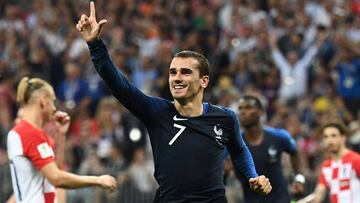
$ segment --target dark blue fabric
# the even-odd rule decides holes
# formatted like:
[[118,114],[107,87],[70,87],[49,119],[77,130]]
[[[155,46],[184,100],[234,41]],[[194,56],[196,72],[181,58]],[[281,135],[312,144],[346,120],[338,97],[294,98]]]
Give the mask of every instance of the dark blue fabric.
[[286,203],[290,203],[290,196],[288,192],[288,184],[283,174],[282,165],[282,153],[286,152],[292,155],[293,154],[297,153],[297,148],[295,140],[291,136],[289,132],[283,129],[277,129],[269,127],[264,127],[264,131],[265,135],[263,140],[260,144],[255,146],[250,144],[246,141],[243,131],[241,134],[251,153],[254,159],[255,164],[257,172],[261,175],[265,175],[270,181],[272,185],[272,192],[266,196],[262,196],[257,194],[248,188],[248,181],[243,179],[241,182],[244,188],[245,203],[262,203],[267,202]]

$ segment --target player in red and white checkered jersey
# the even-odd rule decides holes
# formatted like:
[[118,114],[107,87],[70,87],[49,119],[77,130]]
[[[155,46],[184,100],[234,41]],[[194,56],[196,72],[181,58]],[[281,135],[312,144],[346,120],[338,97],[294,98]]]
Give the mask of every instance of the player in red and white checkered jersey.
[[37,78],[30,79],[26,77],[19,82],[17,93],[17,100],[21,107],[21,117],[16,124],[8,134],[7,144],[8,148],[8,155],[10,160],[13,188],[17,202],[22,203],[52,203],[57,202],[56,197],[56,187],[67,188],[77,188],[89,186],[98,186],[111,191],[115,190],[116,186],[116,182],[114,178],[108,175],[96,176],[80,176],[60,170],[57,166],[54,159],[54,142],[43,130],[44,124],[49,121],[54,121],[60,133],[65,134],[69,128],[70,118],[65,112],[56,111],[54,103],[55,95],[53,88],[44,80]]
[[331,203],[360,203],[360,155],[357,153],[348,149],[345,144],[346,142],[347,129],[341,122],[329,122],[322,127],[323,141],[325,146],[329,153],[329,158],[322,163],[319,181],[314,193],[313,193],[297,203],[312,202],[322,202],[326,194],[326,191],[329,191],[330,199]]

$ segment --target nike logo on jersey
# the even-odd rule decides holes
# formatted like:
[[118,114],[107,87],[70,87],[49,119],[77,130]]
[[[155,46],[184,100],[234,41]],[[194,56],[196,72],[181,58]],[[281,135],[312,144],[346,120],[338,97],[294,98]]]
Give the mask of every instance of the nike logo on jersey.
[[173,118],[174,121],[184,121],[189,119],[183,118],[177,118],[177,116],[176,114]]

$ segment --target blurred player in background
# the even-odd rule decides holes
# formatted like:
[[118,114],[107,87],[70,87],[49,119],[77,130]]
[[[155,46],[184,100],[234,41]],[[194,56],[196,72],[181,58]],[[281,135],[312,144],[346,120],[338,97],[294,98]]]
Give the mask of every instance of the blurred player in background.
[[[295,141],[287,130],[268,127],[263,126],[261,122],[261,117],[264,113],[263,107],[259,99],[253,96],[244,96],[239,100],[238,109],[240,122],[243,130],[240,135],[241,135],[249,149],[253,157],[255,164],[258,173],[263,174],[268,177],[273,187],[272,192],[266,196],[261,196],[248,189],[247,181],[243,181],[241,182],[244,189],[244,197],[246,203],[261,203],[265,202],[284,203],[290,203],[290,196],[288,190],[288,183],[283,174],[282,159],[282,152],[290,153],[292,166],[295,173],[299,172],[299,159],[297,151],[297,146]],[[296,187],[296,193],[303,193],[303,187]],[[302,176],[302,185],[305,180],[304,176]],[[297,179],[299,180],[302,175],[298,174]]]
[[268,194],[271,190],[271,185],[266,177],[257,175],[251,155],[239,134],[239,123],[234,112],[227,109],[214,106],[203,102],[204,91],[209,82],[209,64],[207,59],[199,53],[191,51],[184,51],[177,53],[170,64],[169,73],[169,84],[171,93],[174,98],[173,102],[165,99],[149,96],[143,93],[129,82],[126,78],[112,62],[105,46],[100,37],[101,28],[108,21],[104,20],[96,21],[94,2],[90,2],[90,16],[82,15],[76,27],[89,45],[91,57],[97,71],[110,88],[117,99],[147,126],[153,151],[155,166],[155,178],[159,184],[159,188],[153,202],[196,202],[223,203],[227,202],[222,177],[224,160],[223,156],[225,145],[229,150],[234,164],[235,170],[239,176],[244,176],[252,189],[261,194]]
[[77,188],[91,186],[98,186],[111,191],[115,190],[116,186],[116,182],[114,178],[108,175],[96,176],[80,176],[60,170],[55,162],[54,147],[55,143],[43,130],[44,125],[50,121],[54,122],[60,133],[65,134],[69,128],[70,118],[65,112],[57,111],[54,104],[56,98],[53,88],[45,81],[41,79],[24,77],[19,83],[17,91],[17,101],[21,108],[20,118],[10,132],[8,133],[7,146],[10,163],[14,194],[17,202],[24,203],[51,203],[56,202],[56,187],[67,188]]
[[345,126],[342,122],[334,121],[326,123],[321,129],[321,132],[323,136],[323,143],[325,147],[327,155],[327,159],[322,163],[319,180],[314,192],[312,194],[301,200],[297,203],[321,203],[325,198],[328,190],[331,203],[356,203],[360,202],[360,155],[346,147],[347,130]]

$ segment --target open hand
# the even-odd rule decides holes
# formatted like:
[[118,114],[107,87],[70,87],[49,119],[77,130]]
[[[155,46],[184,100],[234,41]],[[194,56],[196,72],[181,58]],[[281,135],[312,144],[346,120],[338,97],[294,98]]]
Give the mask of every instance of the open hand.
[[90,5],[90,16],[88,16],[84,14],[81,15],[81,17],[76,26],[77,29],[85,40],[87,41],[85,42],[89,42],[99,38],[101,31],[102,28],[105,23],[107,23],[107,19],[103,19],[98,22],[97,23],[96,17],[94,1],[93,3],[91,0]]
[[266,195],[270,193],[272,189],[272,187],[268,178],[267,178],[263,175],[262,175],[255,178],[250,178],[249,181],[250,188],[257,193],[262,195]]

